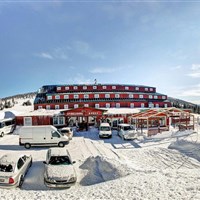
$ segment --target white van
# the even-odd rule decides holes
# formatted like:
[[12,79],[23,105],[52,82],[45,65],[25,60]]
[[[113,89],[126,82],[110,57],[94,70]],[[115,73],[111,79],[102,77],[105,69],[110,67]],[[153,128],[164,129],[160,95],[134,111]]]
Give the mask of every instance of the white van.
[[137,133],[134,129],[133,126],[129,125],[131,124],[126,124],[124,123],[122,124],[118,124],[118,134],[121,138],[125,140],[128,139],[126,140],[131,139],[136,139],[137,137]]
[[110,126],[109,123],[101,123],[99,129],[99,138],[106,137],[110,137],[111,139],[112,135],[112,131]]
[[67,145],[69,142],[69,138],[65,135],[64,134],[59,132],[54,126],[48,125],[46,126],[24,126],[19,129],[19,145],[24,145],[25,148],[29,149],[32,145],[39,146],[55,146],[64,147],[66,143]]
[[0,137],[2,137],[6,134],[11,133],[14,131],[15,127],[15,119],[13,118],[8,118],[0,120]]

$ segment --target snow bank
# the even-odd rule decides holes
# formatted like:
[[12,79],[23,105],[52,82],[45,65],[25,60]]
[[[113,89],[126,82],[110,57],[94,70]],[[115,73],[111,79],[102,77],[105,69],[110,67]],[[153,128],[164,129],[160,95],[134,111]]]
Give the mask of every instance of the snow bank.
[[196,141],[190,142],[192,141],[182,140],[177,140],[177,141],[169,145],[171,146],[167,147],[170,149],[175,149],[182,153],[183,154],[187,155],[187,156],[195,159],[199,161],[200,161],[200,143]]
[[80,184],[84,186],[89,185],[91,185],[107,181],[117,179],[128,175],[132,172],[131,171],[127,166],[120,163],[120,162],[113,159],[109,159],[105,157],[99,156],[95,156],[97,157],[90,157],[86,159],[84,163],[80,166],[80,168],[88,171],[86,175],[80,182]]

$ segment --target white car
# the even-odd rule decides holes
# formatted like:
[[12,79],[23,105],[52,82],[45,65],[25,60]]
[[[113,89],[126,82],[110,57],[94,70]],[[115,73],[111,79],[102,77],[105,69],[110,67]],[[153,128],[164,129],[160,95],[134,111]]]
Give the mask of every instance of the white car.
[[105,137],[110,138],[112,137],[112,131],[110,126],[109,123],[101,123],[99,129],[99,138],[101,138]]
[[50,148],[47,152],[46,161],[42,162],[45,164],[44,177],[44,182],[47,187],[56,188],[68,188],[75,184],[77,180],[77,177],[76,172],[73,165],[76,162],[72,162],[71,158],[68,151],[64,148],[58,148],[54,147],[56,148]]
[[3,155],[0,159],[0,187],[2,188],[6,188],[21,187],[24,181],[25,176],[29,168],[31,167],[32,163],[32,159],[31,155],[16,155],[14,152],[13,154],[9,154]]
[[133,126],[129,125],[131,124],[126,124],[124,123],[122,124],[118,124],[118,134],[121,138],[125,140],[132,139],[136,139],[138,135],[137,136],[137,132],[134,130]]
[[73,136],[73,131],[71,127],[62,127],[64,128],[59,129],[59,133],[60,132],[64,134],[71,140]]

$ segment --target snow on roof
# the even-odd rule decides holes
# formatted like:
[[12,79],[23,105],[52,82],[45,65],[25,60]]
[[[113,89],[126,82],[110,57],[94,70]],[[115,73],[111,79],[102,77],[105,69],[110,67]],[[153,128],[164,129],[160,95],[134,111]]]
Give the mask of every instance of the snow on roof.
[[21,155],[17,155],[14,153],[12,154],[11,153],[3,155],[0,159],[0,163],[16,163],[18,160],[20,156]]
[[64,148],[61,148],[55,147],[54,148],[50,148],[49,151],[50,151],[52,156],[59,156],[57,155],[61,156],[65,156],[68,155],[68,151]]
[[140,112],[142,110],[139,108],[106,108],[107,110],[108,111],[104,112],[104,115],[115,114],[131,114]]
[[16,116],[52,116],[57,115],[62,111],[60,110],[51,110],[41,109],[37,109],[39,110],[35,110],[22,113],[21,113]]

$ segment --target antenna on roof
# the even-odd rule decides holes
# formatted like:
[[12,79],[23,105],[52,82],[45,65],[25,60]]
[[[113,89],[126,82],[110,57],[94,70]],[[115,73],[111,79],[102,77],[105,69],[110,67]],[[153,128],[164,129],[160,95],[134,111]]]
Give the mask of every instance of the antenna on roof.
[[97,82],[97,79],[94,79],[94,83],[96,86]]

